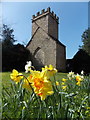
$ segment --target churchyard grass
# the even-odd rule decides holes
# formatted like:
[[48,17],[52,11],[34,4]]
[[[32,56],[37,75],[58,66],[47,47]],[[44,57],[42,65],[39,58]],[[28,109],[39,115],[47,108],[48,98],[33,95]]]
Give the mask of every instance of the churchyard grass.
[[[3,72],[1,73],[2,75],[2,84],[5,88],[9,88],[11,82],[10,81],[10,76],[11,72]],[[56,78],[58,80],[63,79],[61,78],[66,78],[67,74],[68,73],[57,73]],[[30,75],[28,74],[30,73],[21,72],[26,76]]]
[[[2,113],[3,119],[11,119],[18,118],[16,119],[26,120],[35,118],[38,120],[45,118],[46,119],[52,119],[57,120],[58,118],[70,120],[81,120],[79,119],[86,120],[86,119],[89,120],[90,118],[90,76],[78,75],[76,75],[72,73],[71,76],[69,74],[65,73],[56,73],[56,75],[51,78],[51,82],[52,80],[54,94],[47,96],[45,100],[41,100],[40,97],[35,94],[34,91],[32,92],[22,87],[22,80],[20,83],[16,84],[14,81],[10,80],[10,72],[3,72],[2,75],[2,86],[4,86],[2,93],[3,102],[2,106],[3,110],[3,115]],[[28,73],[24,73],[23,72],[24,76],[28,76],[30,74]],[[67,86],[66,88],[63,86]],[[62,79],[63,78],[65,79]]]
[[[2,84],[5,88],[9,88],[10,84],[11,84],[10,77],[11,72],[2,72]],[[29,74],[25,74],[25,72],[22,72],[23,74],[27,76]]]

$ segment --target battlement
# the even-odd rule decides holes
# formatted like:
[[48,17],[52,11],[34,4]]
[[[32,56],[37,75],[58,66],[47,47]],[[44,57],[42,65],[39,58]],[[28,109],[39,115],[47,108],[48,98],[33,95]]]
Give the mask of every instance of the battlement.
[[32,21],[36,21],[35,20],[48,14],[50,14],[58,23],[59,21],[59,17],[57,17],[55,13],[53,11],[52,12],[50,7],[49,6],[46,11],[45,9],[41,10],[41,12],[37,12],[35,16],[34,14],[32,17]]

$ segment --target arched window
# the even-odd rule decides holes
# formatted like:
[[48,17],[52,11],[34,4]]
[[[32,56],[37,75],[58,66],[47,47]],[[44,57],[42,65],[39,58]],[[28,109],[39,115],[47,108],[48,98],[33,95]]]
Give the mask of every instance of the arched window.
[[34,55],[35,59],[37,60],[39,64],[44,65],[44,61],[45,57],[44,59],[44,54],[43,50],[39,47],[35,50]]

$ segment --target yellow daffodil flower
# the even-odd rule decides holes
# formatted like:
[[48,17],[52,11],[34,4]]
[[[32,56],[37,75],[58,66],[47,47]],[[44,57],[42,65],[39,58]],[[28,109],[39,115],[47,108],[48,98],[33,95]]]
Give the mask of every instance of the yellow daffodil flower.
[[18,72],[17,70],[13,69],[12,73],[10,74],[10,78],[17,83],[21,81],[20,80],[24,77],[22,76],[23,74]]
[[47,66],[44,67],[46,68],[42,68],[42,72],[48,77],[46,78],[50,77],[49,78],[55,74],[56,72],[57,74],[57,69],[56,69],[51,65]]
[[78,81],[76,84],[76,85],[80,86],[81,82]]
[[76,85],[80,86],[82,79],[83,78],[79,75],[76,75],[76,81],[77,81]]
[[59,84],[59,82],[57,80],[56,83],[57,87]]
[[[43,72],[37,71],[33,70],[35,71],[31,70],[30,72],[31,72],[30,76],[26,79],[24,79],[23,87],[29,90],[30,91],[32,86],[33,89],[34,91],[39,97],[40,95],[41,100],[46,100],[44,99],[48,96],[46,95],[52,95],[54,92],[53,91],[51,82],[48,80],[46,74]],[[29,86],[31,85],[31,87]]]
[[26,79],[24,79],[23,84],[23,88],[25,88],[29,90],[30,92],[31,90],[31,83],[32,75],[31,75]]
[[43,72],[38,71],[34,71],[30,74],[32,74],[31,84],[33,88],[35,93],[42,98],[40,99],[42,100],[46,100],[44,99],[48,96],[46,95],[52,95],[54,92],[53,91],[51,82],[48,80],[47,79],[47,75],[46,77],[44,73],[43,75]]
[[77,76],[76,77],[76,81],[81,82],[82,80],[82,79],[79,75]]
[[65,82],[66,82],[67,79],[63,78],[62,81]]
[[60,83],[63,85],[65,85],[65,82]]
[[62,89],[65,90],[66,90],[67,86],[62,86]]

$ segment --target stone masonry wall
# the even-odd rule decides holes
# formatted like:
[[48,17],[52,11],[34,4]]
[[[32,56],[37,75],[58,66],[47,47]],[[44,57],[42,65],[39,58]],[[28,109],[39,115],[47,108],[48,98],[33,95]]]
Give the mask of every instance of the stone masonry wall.
[[55,63],[57,64],[56,67],[59,71],[61,71],[65,72],[66,70],[66,48],[63,46],[61,46],[57,43],[56,47],[57,45],[56,49],[57,47],[56,52],[57,52],[56,55],[57,53],[56,58],[57,62]]
[[[39,57],[41,56],[41,59],[43,62],[41,65],[37,63],[39,63],[38,59],[39,60],[40,58],[39,59],[37,57],[37,62],[34,58],[33,60],[33,64],[36,66],[40,66],[47,65],[51,64],[56,67],[56,42],[51,39],[45,32],[40,29],[38,29],[38,30],[31,42],[29,46],[27,47],[30,51],[33,57],[36,58],[34,57],[38,55],[36,55],[38,52],[38,47],[40,51],[41,51],[43,52],[39,52],[39,53]],[[35,54],[36,49],[37,51]],[[44,54],[42,55],[40,55],[40,54]],[[43,59],[45,60],[42,60]]]
[[57,39],[58,39],[58,23],[50,14],[48,17],[48,34],[52,36]]
[[33,15],[32,24],[32,36],[31,40],[27,46],[27,47],[30,51],[30,52],[32,55],[32,61],[34,66],[38,69],[46,65],[52,64],[55,67],[59,70],[61,71],[65,71],[65,62],[66,58],[65,47],[63,44],[59,44],[58,37],[58,21],[59,19],[53,11],[51,13],[50,8],[47,8],[46,12],[43,8],[42,13],[38,12],[35,17],[35,15]]
[[43,16],[42,18],[35,20],[37,21],[32,22],[32,36],[34,34],[36,30],[39,26],[48,33],[48,16]]

